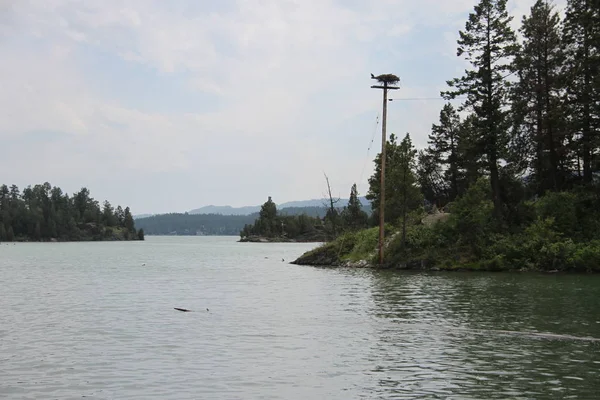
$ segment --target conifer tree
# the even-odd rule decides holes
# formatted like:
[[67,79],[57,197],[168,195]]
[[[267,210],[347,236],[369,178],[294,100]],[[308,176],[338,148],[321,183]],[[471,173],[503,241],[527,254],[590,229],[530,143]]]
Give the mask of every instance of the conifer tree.
[[445,98],[451,99],[461,95],[467,96],[463,109],[472,109],[476,117],[475,127],[482,146],[482,153],[485,157],[487,170],[489,172],[495,213],[498,218],[501,212],[502,204],[500,194],[501,189],[499,171],[499,162],[506,157],[507,144],[509,140],[508,129],[510,124],[508,115],[509,85],[507,78],[511,70],[511,63],[517,49],[515,34],[510,26],[512,18],[508,13],[506,7],[507,0],[481,0],[474,8],[474,12],[470,14],[464,30],[459,32],[457,56],[464,56],[472,68],[465,71],[465,76],[448,81],[451,90],[441,93]]
[[449,192],[448,196],[450,201],[456,198],[459,194],[459,161],[458,146],[460,130],[460,117],[452,105],[448,103],[443,108],[440,113],[440,120],[439,125],[432,124],[432,132],[429,136],[429,144],[428,153],[432,156],[433,162],[444,167],[445,171],[444,173],[446,180],[449,184]]
[[349,200],[347,205],[342,212],[342,219],[344,224],[347,229],[354,230],[360,229],[366,227],[368,219],[367,213],[362,210],[362,205],[358,197],[358,193],[356,184],[352,184]]
[[559,170],[564,158],[563,140],[564,122],[562,105],[563,87],[562,71],[565,58],[560,36],[560,17],[545,0],[537,0],[528,16],[523,17],[521,30],[524,40],[522,47],[515,60],[515,67],[519,80],[514,89],[513,113],[515,117],[515,133],[513,144],[519,159],[527,161],[523,167],[531,168],[534,175],[537,195],[541,195],[547,190],[557,190],[562,186]]
[[575,152],[577,160],[581,159],[583,163],[583,179],[587,184],[592,182],[593,173],[598,167],[595,162],[596,153],[600,146],[600,3],[596,0],[568,0],[563,35],[567,60],[565,66],[565,72],[567,80],[567,96],[570,132],[574,135]]
[[417,151],[413,145],[409,134],[407,133],[402,141],[399,145],[396,154],[396,167],[390,173],[389,177],[394,188],[393,195],[390,199],[391,206],[395,209],[399,211],[399,217],[402,228],[402,246],[404,246],[406,239],[406,231],[408,216],[409,213],[422,206],[423,202],[423,197],[419,188],[416,175],[416,159]]

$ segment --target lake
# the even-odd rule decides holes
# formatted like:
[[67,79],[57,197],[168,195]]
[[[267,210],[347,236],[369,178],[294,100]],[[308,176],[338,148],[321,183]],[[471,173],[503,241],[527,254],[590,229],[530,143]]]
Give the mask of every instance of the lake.
[[[65,243],[19,243],[0,246],[0,399],[326,399],[545,399],[598,398],[600,391],[600,276],[485,273],[425,273],[317,268],[287,264],[315,244],[274,244],[236,243],[236,237],[147,237],[145,242]],[[174,307],[187,308],[193,312],[177,312]]]

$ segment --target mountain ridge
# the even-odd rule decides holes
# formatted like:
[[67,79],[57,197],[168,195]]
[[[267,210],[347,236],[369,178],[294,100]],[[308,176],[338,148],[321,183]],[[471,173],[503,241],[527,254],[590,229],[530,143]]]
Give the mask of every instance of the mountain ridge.
[[[233,207],[228,205],[222,206],[209,205],[187,211],[190,214],[210,214],[233,215],[249,215],[260,211],[262,205],[251,206]],[[281,210],[287,208],[319,207],[327,207],[329,199],[324,198],[322,199],[315,199],[285,202],[280,204],[276,204],[278,209]],[[335,205],[339,208],[343,207],[348,204],[348,199],[341,199]],[[370,203],[365,197],[359,197],[360,200],[364,207]]]

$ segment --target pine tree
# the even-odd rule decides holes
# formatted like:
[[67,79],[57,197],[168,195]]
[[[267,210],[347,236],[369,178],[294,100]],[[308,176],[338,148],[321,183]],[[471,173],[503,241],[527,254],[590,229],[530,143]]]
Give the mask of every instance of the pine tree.
[[418,152],[417,159],[417,179],[425,200],[432,206],[441,207],[448,203],[448,189],[444,175],[444,172],[441,168],[440,164],[436,161],[435,156],[428,151],[422,150]]
[[[398,209],[395,209],[389,199],[394,198],[394,185],[393,181],[389,179],[390,174],[397,168],[397,154],[399,146],[396,140],[398,138],[392,133],[386,144],[386,176],[385,189],[386,197],[384,215],[386,221],[395,222],[400,215]],[[366,197],[371,203],[372,212],[371,217],[373,221],[379,221],[379,216],[381,180],[381,153],[378,153],[374,161],[375,165],[375,170],[373,174],[369,179],[369,190]]]
[[271,196],[269,196],[267,201],[262,205],[259,214],[259,221],[260,221],[258,234],[263,235],[269,237],[273,236],[277,231],[276,223],[277,215],[277,208],[275,204],[272,200]]
[[523,17],[521,30],[524,40],[522,47],[515,60],[515,68],[520,79],[514,89],[513,113],[516,117],[513,147],[516,151],[518,160],[527,160],[523,167],[533,170],[536,183],[536,191],[540,196],[547,190],[557,190],[562,186],[559,171],[564,155],[562,131],[564,133],[564,121],[561,101],[564,81],[562,75],[565,58],[560,36],[560,17],[545,0],[537,0],[528,16]]
[[457,112],[449,102],[443,108],[440,113],[440,125],[432,124],[432,132],[429,136],[429,143],[428,153],[432,155],[432,160],[435,164],[443,166],[445,170],[445,179],[449,184],[449,200],[452,201],[459,195],[459,167],[458,146],[460,130],[460,118]]
[[115,211],[115,218],[119,227],[124,227],[124,212],[121,206],[119,205],[118,205]]
[[417,150],[414,148],[408,132],[398,147],[397,156],[397,167],[391,171],[389,178],[393,183],[394,190],[392,199],[390,199],[393,207],[400,210],[400,217],[402,228],[402,246],[404,246],[406,241],[406,231],[408,216],[409,213],[422,206],[423,202],[423,198],[420,189],[417,184],[417,180],[415,172],[416,168],[416,160]]
[[575,135],[576,155],[578,162],[581,157],[583,163],[583,180],[587,183],[592,182],[593,172],[596,168],[594,159],[596,151],[600,146],[600,22],[600,5],[597,0],[568,0],[563,33],[567,59],[565,67],[565,72],[567,77],[568,111],[570,118],[569,122],[571,133]]
[[347,229],[354,230],[360,229],[366,227],[368,219],[367,213],[362,210],[362,205],[358,196],[357,188],[356,184],[352,184],[349,200],[347,205],[342,212],[342,217],[344,224]]
[[127,230],[128,232],[132,233],[136,233],[134,225],[134,220],[129,207],[126,207],[124,211],[124,226]]
[[465,57],[472,67],[463,77],[450,80],[448,84],[453,90],[442,92],[442,96],[449,99],[462,95],[468,96],[462,109],[471,108],[476,116],[475,125],[482,144],[490,179],[495,212],[498,218],[501,214],[502,204],[500,194],[501,189],[499,173],[499,161],[506,158],[509,121],[507,108],[509,83],[506,78],[510,73],[512,60],[517,50],[515,33],[510,29],[511,18],[506,9],[507,0],[481,0],[474,8],[474,12],[470,14],[465,26],[465,31],[460,31],[457,55]]
[[102,218],[103,222],[106,226],[111,227],[116,226],[117,222],[114,209],[110,203],[111,202],[105,201],[103,205]]

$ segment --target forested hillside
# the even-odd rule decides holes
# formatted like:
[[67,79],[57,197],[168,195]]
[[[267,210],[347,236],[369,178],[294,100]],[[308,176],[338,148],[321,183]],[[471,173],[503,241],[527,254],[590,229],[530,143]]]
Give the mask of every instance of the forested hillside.
[[[145,234],[152,235],[239,235],[245,226],[254,224],[260,215],[258,212],[250,215],[193,214],[189,213],[173,213],[157,215],[136,219],[136,225],[144,230]],[[324,207],[288,207],[277,211],[282,218],[288,217],[289,222],[296,219],[290,217],[304,216],[313,219],[324,219],[329,210]],[[294,222],[290,222],[290,232],[294,231]],[[338,213],[342,213],[343,205],[337,208]]]
[[137,231],[129,207],[123,209],[118,205],[116,209],[106,200],[101,207],[98,201],[92,198],[88,189],[84,188],[70,196],[66,194],[58,187],[52,187],[48,182],[25,188],[21,193],[17,185],[8,186],[4,184],[0,188],[0,241],[48,241],[52,240],[65,241],[98,240],[143,240],[144,234],[142,230]]
[[143,229],[146,234],[151,235],[238,235],[244,225],[253,223],[258,214],[248,215],[231,215],[209,214],[169,213],[150,217],[137,219],[136,224]]

